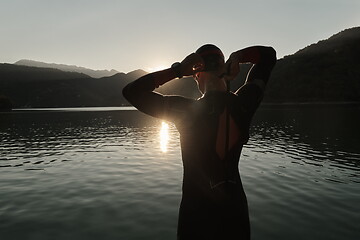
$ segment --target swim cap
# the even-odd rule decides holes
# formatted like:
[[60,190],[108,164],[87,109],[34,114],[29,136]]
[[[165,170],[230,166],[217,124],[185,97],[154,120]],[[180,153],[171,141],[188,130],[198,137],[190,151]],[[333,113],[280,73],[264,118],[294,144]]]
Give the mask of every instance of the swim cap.
[[210,71],[217,70],[220,65],[224,64],[224,56],[221,50],[216,46],[212,44],[205,44],[198,49],[197,48],[196,53],[200,55],[203,59],[205,63],[205,67],[203,71]]

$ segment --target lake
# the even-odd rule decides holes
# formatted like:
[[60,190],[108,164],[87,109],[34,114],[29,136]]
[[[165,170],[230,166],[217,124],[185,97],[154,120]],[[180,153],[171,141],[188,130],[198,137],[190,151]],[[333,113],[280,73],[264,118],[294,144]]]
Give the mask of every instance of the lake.
[[[177,214],[181,197],[182,167],[178,133],[173,125],[147,116],[130,108],[79,108],[73,109],[17,110],[10,113],[0,113],[0,240],[17,239],[110,239],[176,239]],[[252,239],[317,239],[341,239],[356,240],[360,238],[360,105],[289,105],[279,106],[263,105],[255,115],[251,129],[250,140],[243,150],[239,167],[249,204],[252,233]]]

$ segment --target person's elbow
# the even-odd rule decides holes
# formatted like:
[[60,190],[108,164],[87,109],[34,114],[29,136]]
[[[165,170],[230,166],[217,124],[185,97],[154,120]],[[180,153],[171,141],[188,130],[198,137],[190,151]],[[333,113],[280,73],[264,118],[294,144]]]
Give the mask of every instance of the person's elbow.
[[272,47],[266,47],[266,49],[264,53],[265,57],[264,55],[264,60],[270,65],[275,65],[277,60],[276,54],[276,50]]
[[257,64],[270,67],[271,69],[275,66],[277,59],[276,55],[276,51],[273,47],[269,46],[259,46],[258,48],[260,56],[260,60]]
[[128,88],[129,84],[127,84],[122,90],[122,95],[126,98],[124,99],[128,99],[129,93],[129,86]]
[[131,85],[133,84],[131,83],[127,84],[122,90],[122,94],[126,100],[129,100],[127,101],[131,102],[132,97],[134,94],[134,92]]

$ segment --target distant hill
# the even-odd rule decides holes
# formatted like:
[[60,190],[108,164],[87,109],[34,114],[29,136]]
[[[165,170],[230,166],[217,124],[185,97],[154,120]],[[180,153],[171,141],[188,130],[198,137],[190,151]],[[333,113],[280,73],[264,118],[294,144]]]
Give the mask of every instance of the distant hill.
[[337,102],[360,101],[360,27],[355,27],[343,31],[334,35],[327,40],[323,40],[302,49],[292,55],[284,57],[278,61],[273,71],[265,97],[264,101],[281,102],[311,102],[315,101],[330,102]]
[[14,108],[39,107],[76,107],[95,106],[120,106],[125,104],[126,102],[122,95],[122,89],[125,85],[146,73],[141,70],[134,71],[128,74],[122,73],[118,73],[109,77],[99,78],[92,78],[82,73],[70,72],[66,72],[56,69],[32,67],[9,64],[0,64],[0,95],[4,98],[10,99]]
[[26,79],[27,81],[34,80],[38,80],[42,79],[47,80],[72,79],[85,78],[89,78],[89,76],[85,74],[76,72],[67,72],[52,68],[46,68],[34,67],[24,66],[12,64],[4,64],[0,64],[0,81],[4,81],[13,79],[15,80]]
[[109,71],[110,70],[94,70],[82,67],[80,67],[72,65],[59,64],[51,63],[46,63],[32,60],[28,60],[25,59],[15,62],[15,65],[29,66],[33,67],[48,68],[53,68],[58,69],[63,71],[74,72],[82,73],[94,78],[99,78],[104,77],[111,76],[119,72],[113,69]]
[[[293,54],[278,60],[270,79],[265,95],[264,102],[273,102],[277,103],[292,102],[360,102],[360,27],[345,30],[327,39],[304,48]],[[73,71],[63,71],[55,68],[33,67],[11,64],[0,64],[0,100],[4,109],[11,105],[16,108],[25,107],[72,107],[95,106],[120,106],[128,104],[121,94],[122,88],[128,83],[146,74],[144,70],[138,70],[128,73],[116,73],[110,76],[99,78],[94,78],[86,74]],[[195,82],[192,77],[172,80],[156,90],[166,94],[178,94],[197,99],[200,95]],[[233,90],[237,89],[245,81],[247,70],[251,65],[245,65],[237,78],[230,84]]]
[[126,74],[128,78],[132,79],[136,79],[141,77],[142,76],[148,73],[149,72],[143,71],[145,70],[137,69],[139,70],[132,71]]

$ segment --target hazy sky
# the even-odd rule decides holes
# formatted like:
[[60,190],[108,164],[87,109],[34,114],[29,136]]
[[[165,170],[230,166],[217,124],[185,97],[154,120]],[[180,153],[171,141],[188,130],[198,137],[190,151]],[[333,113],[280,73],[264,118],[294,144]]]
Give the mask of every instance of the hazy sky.
[[140,68],[148,71],[163,66],[169,67],[174,61],[179,61],[205,43],[217,44],[224,52],[225,56],[229,56],[231,52],[250,45],[271,45],[277,50],[279,58],[291,54],[308,45],[327,38],[344,29],[360,25],[360,0],[251,0],[247,1],[237,0],[141,0],[60,0],[0,0],[0,62],[12,63],[21,59],[31,59],[45,62],[71,64],[96,69],[115,69],[124,73]]

